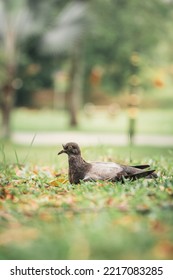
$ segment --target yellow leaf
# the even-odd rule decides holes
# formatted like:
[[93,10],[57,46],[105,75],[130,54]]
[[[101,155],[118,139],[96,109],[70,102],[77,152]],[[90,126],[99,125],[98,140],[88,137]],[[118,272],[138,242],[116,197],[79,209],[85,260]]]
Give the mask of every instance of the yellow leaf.
[[61,185],[59,184],[64,184],[68,182],[69,181],[65,178],[63,177],[59,177],[53,180],[51,180],[49,184],[51,185],[49,186],[56,186],[54,187]]

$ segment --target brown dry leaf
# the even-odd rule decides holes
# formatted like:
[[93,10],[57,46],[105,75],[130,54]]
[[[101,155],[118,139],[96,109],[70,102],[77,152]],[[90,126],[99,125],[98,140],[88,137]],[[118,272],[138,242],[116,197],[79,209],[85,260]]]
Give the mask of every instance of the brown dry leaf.
[[106,205],[111,207],[112,206],[114,205],[115,201],[115,199],[111,197],[109,197],[106,201]]
[[173,196],[173,189],[171,188],[166,188],[166,192],[171,196]]
[[14,195],[10,193],[10,188],[12,188],[12,187],[11,183],[10,185],[8,185],[2,188],[0,198],[4,200],[4,199],[13,200],[14,199]]
[[156,257],[156,258],[163,259],[172,259],[173,257],[173,243],[168,240],[162,240],[158,243],[157,243],[153,250],[153,252]]
[[40,216],[40,219],[44,221],[49,222],[53,220],[53,216],[49,213],[48,214],[45,210],[45,212],[40,213],[39,218]]
[[150,225],[152,230],[156,233],[161,234],[159,233],[164,233],[168,231],[168,226],[164,224],[164,223],[157,220],[153,221],[151,221]]

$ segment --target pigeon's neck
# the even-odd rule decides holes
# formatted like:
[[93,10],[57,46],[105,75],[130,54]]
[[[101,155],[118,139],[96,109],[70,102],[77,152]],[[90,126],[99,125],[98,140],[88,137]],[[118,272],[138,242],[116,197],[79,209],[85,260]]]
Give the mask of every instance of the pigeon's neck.
[[69,165],[69,177],[70,183],[78,183],[84,178],[86,173],[90,168],[90,163],[88,163],[80,156],[82,155],[70,155],[68,159]]
[[90,165],[90,164],[85,161],[82,157],[81,155],[70,155],[68,159],[69,163],[69,166],[75,168],[80,168],[85,166],[86,167]]

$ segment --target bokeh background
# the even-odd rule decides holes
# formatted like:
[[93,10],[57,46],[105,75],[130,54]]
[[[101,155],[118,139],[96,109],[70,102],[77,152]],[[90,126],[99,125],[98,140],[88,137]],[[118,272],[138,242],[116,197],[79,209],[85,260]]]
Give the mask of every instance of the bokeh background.
[[[173,80],[173,57],[172,48],[173,40],[172,25],[173,13],[171,0],[139,1],[135,0],[129,1],[120,0],[94,1],[63,1],[59,0],[41,1],[24,0],[6,1],[0,0],[0,97],[1,111],[1,138],[13,138],[20,142],[27,140],[23,134],[15,134],[15,132],[64,131],[71,130],[112,132],[116,134],[129,134],[132,142],[134,133],[171,135],[173,132],[171,123],[173,102],[172,84]],[[47,134],[47,141],[53,136]],[[32,140],[33,134],[29,137],[28,141]]]

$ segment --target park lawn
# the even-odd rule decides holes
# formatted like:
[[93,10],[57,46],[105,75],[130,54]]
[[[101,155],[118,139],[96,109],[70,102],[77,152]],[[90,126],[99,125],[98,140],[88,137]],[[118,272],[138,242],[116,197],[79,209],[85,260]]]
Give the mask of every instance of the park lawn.
[[[66,155],[57,158],[56,154],[60,147],[34,147],[14,146],[9,143],[1,146],[0,164],[0,259],[173,259],[173,205],[172,148],[134,147],[131,152],[132,164],[143,163],[149,163],[156,169],[160,177],[156,180],[141,179],[133,182],[128,181],[124,184],[103,182],[82,183],[78,185],[70,185],[67,179],[67,160]],[[130,157],[129,147],[98,146],[82,148],[83,156],[89,160],[117,160],[121,162],[129,163]]]
[[[69,128],[69,121],[67,113],[63,111],[43,110],[16,109],[13,113],[12,122],[12,127],[13,131],[21,132],[36,131],[34,132],[45,131],[47,132],[52,131],[66,131],[70,129],[73,130],[75,129]],[[127,111],[123,110],[116,116],[110,116],[105,112],[96,112],[90,117],[88,117],[81,111],[78,116],[79,120],[79,125],[75,130],[87,132],[108,132],[123,133],[127,133],[128,125],[128,115]],[[137,133],[142,134],[155,134],[172,135],[173,133],[172,118],[173,120],[173,110],[169,109],[147,109],[143,110],[140,110],[137,118],[136,125],[136,129]]]

